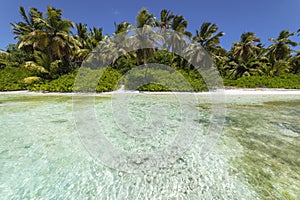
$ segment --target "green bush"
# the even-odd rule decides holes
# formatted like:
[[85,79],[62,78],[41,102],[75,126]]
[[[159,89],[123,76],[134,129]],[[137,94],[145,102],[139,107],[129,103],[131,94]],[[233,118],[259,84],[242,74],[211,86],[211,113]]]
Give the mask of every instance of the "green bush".
[[[117,89],[118,82],[121,77],[121,73],[114,69],[108,67],[102,74],[102,70],[95,70],[87,68],[83,68],[79,70],[78,69],[71,73],[61,76],[57,79],[50,81],[46,81],[28,86],[27,88],[30,90],[37,91],[64,92],[81,91],[88,91],[93,92],[95,91],[100,92],[104,92],[111,91]],[[95,89],[95,85],[94,81],[99,79],[98,83]],[[74,85],[77,77],[76,85]]]
[[207,90],[206,85],[200,75],[196,72],[192,70],[188,72],[181,70],[176,71],[170,68],[158,68],[160,69],[149,68],[138,68],[134,69],[128,74],[124,77],[125,88],[130,90],[155,91],[200,91]]
[[118,89],[118,84],[122,76],[121,72],[120,72],[117,70],[110,67],[108,67],[103,73],[100,78],[98,85],[96,88],[96,91],[99,92],[103,92],[112,91]]
[[[98,70],[86,68],[78,69],[68,74],[63,75],[56,79],[52,80],[41,80],[28,84],[24,84],[24,79],[35,75],[34,73],[22,67],[6,67],[0,70],[0,91],[19,90],[45,91],[54,92],[66,92],[79,91],[104,92],[116,90],[119,86],[119,84],[125,84],[125,88],[130,90],[153,91],[207,91],[207,86],[199,73],[194,70],[184,71],[186,70],[180,70],[176,71],[170,68],[152,69],[153,68],[133,69],[121,79],[122,73],[118,70],[108,66],[103,72],[104,69]],[[300,75],[292,74],[281,74],[283,75],[273,77],[269,76],[246,76],[235,80],[229,79],[224,79],[224,85],[239,88],[275,88],[300,89]],[[77,76],[79,78],[76,87],[73,87]],[[95,80],[99,82],[95,86]]]
[[20,90],[24,90],[28,88],[27,87],[24,82],[23,80],[28,77],[34,75],[32,72],[22,67],[6,67],[2,69],[0,69],[0,91]]
[[163,85],[162,85],[155,83],[148,83],[150,84],[143,85],[137,88],[138,91],[172,91],[171,89]]
[[59,78],[51,81],[45,81],[40,83],[34,84],[31,85],[27,87],[29,90],[36,91],[41,91],[60,92],[72,92],[73,90],[73,86],[76,75],[76,73],[74,72],[72,73],[60,76]]
[[283,75],[273,77],[271,76],[246,76],[235,80],[229,79],[225,79],[224,82],[225,86],[230,86],[240,88],[277,88],[296,89],[300,89],[300,75],[292,74],[281,74]]

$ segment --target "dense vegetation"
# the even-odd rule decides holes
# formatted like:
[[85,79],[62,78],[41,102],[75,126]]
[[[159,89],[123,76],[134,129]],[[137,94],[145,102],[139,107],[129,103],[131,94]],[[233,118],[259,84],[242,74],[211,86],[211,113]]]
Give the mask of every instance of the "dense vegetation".
[[[22,90],[26,89],[38,91],[51,91],[68,92],[73,91],[74,83],[79,68],[89,53],[104,40],[124,31],[134,28],[156,27],[175,31],[189,37],[194,43],[199,44],[211,55],[224,81],[226,86],[241,87],[300,88],[300,52],[293,49],[298,43],[289,39],[296,34],[300,35],[300,28],[296,33],[285,30],[281,31],[277,38],[269,38],[272,44],[266,47],[253,32],[246,32],[241,35],[240,41],[234,43],[229,51],[220,46],[220,39],[225,33],[219,30],[216,24],[206,22],[193,34],[186,30],[188,23],[183,16],[174,14],[168,10],[162,10],[158,19],[146,9],[142,9],[136,17],[136,25],[126,22],[115,24],[115,32],[111,35],[102,35],[102,28],[93,27],[89,29],[86,24],[76,23],[62,18],[62,11],[48,6],[47,11],[43,13],[34,8],[30,8],[28,14],[22,6],[19,11],[24,21],[11,24],[17,43],[8,45],[7,49],[0,52],[0,90]],[[111,63],[102,75],[96,88],[98,92],[115,90],[121,82],[128,89],[134,89],[155,91],[170,90],[192,90],[197,91],[208,90],[200,75],[190,63],[179,56],[166,50],[140,49],[135,52],[129,52]],[[145,69],[132,73],[120,80],[123,75],[140,65],[145,65],[148,63],[157,63],[171,67],[174,71],[159,69],[161,70]],[[178,81],[172,82],[174,76],[178,77],[179,72],[190,85],[190,88]],[[136,87],[132,82],[146,78],[150,83]],[[84,81],[89,82],[87,75]]]

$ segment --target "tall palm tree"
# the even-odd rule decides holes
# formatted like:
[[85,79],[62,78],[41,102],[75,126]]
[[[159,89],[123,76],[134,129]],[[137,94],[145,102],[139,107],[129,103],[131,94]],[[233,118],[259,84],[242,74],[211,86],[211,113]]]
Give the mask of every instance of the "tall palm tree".
[[136,27],[138,28],[142,28],[146,25],[153,26],[155,25],[155,18],[153,14],[150,14],[148,10],[144,8],[142,9],[141,10],[136,17]]
[[225,34],[223,31],[217,32],[219,28],[218,28],[216,24],[213,24],[208,22],[204,22],[201,26],[199,30],[200,31],[196,30],[196,34],[193,38],[193,42],[194,41],[201,45],[213,58],[221,74],[225,74],[222,72],[223,68],[222,69],[224,62],[225,64],[225,58],[226,50],[220,46],[220,37],[221,37]]
[[124,32],[128,30],[128,28],[132,27],[132,24],[128,22],[123,22],[119,24],[116,24],[116,22],[114,22],[115,30],[114,34],[116,35],[117,34]]
[[15,33],[18,40],[19,38],[18,47],[21,48],[31,47],[33,51],[39,51],[47,55],[53,60],[60,60],[64,63],[70,66],[65,66],[66,73],[73,68],[70,65],[70,60],[72,60],[74,56],[74,49],[77,49],[79,45],[78,41],[72,36],[70,34],[70,30],[73,26],[73,22],[68,20],[62,19],[62,11],[48,6],[44,17],[42,12],[37,11],[37,9],[33,8],[30,9],[28,16],[27,16],[23,7],[20,7],[20,12],[24,22],[12,23],[14,35]]
[[76,28],[76,33],[74,36],[79,43],[80,43],[80,47],[75,53],[76,56],[75,57],[74,63],[81,65],[82,62],[90,52],[93,48],[93,47],[90,41],[89,34],[87,28],[87,24],[77,23],[75,24]]
[[176,55],[184,55],[186,49],[188,45],[186,40],[187,38],[191,38],[192,34],[188,31],[186,29],[188,25],[187,19],[186,21],[183,16],[179,15],[175,15],[172,20],[171,24],[171,28],[173,31],[168,34],[166,34],[165,39],[166,49],[173,52],[174,60],[177,64],[178,66],[176,67],[184,69],[187,65],[187,61],[182,57]]
[[40,12],[35,8],[30,8],[29,11],[28,16],[23,6],[20,6],[19,11],[21,16],[23,20],[23,22],[13,23],[11,23],[13,31],[13,32],[16,36],[15,39],[20,37],[21,36],[28,34],[34,31],[34,30],[38,30],[40,28],[39,24],[40,25],[39,21],[35,19],[42,18],[42,12]]
[[62,10],[58,10],[49,6],[47,7],[47,11],[45,14],[45,18],[39,19],[37,19],[41,21],[41,25],[45,30],[46,37],[45,42],[45,47],[41,46],[40,49],[55,59],[69,59],[70,56],[72,56],[72,52],[75,47],[76,49],[78,44],[77,41],[74,37],[70,36],[70,29],[74,27],[73,22],[72,22],[68,20],[62,19]]
[[[155,25],[155,19],[154,15],[149,13],[147,9],[143,8],[138,14],[136,17],[136,27],[135,31],[136,35],[135,36],[135,42],[138,42],[134,45],[141,48],[136,51],[137,59],[137,63],[138,65],[143,64],[147,64],[148,60],[154,57],[155,50],[154,45],[156,36],[151,33],[153,33],[152,29]],[[143,48],[147,46],[151,48]]]
[[81,48],[87,48],[88,46],[87,41],[89,38],[89,36],[87,28],[87,24],[83,24],[80,22],[81,23],[77,23],[75,24],[76,30],[76,34],[74,36],[81,44]]
[[222,31],[216,33],[218,30],[218,28],[216,24],[213,24],[208,22],[204,22],[201,26],[199,32],[197,29],[196,32],[196,36],[192,39],[198,43],[211,54],[218,53],[218,49],[219,51],[221,47],[219,46],[220,42],[220,37],[222,37],[225,33]]
[[291,53],[292,51],[291,46],[293,47],[297,45],[297,41],[296,43],[288,38],[292,36],[296,33],[292,32],[291,34],[288,30],[282,30],[277,38],[270,38],[268,39],[274,43],[268,47],[268,54],[271,65],[271,71],[273,72],[272,75],[278,75],[282,72],[286,72],[289,71],[288,59],[291,57]]
[[253,32],[246,32],[241,35],[241,38],[239,42],[235,42],[231,50],[233,56],[238,60],[242,59],[243,61],[247,61],[249,58],[258,53],[260,49],[259,46],[255,45],[255,43],[260,42],[260,38],[255,37],[255,33]]
[[156,26],[161,28],[162,29],[170,29],[172,25],[172,21],[174,20],[175,15],[169,10],[163,9],[162,11],[161,9],[160,16],[160,20],[158,21],[156,21]]
[[265,65],[261,66],[260,64],[260,60],[262,57],[264,51],[262,50],[264,49],[262,45],[257,42],[260,42],[260,38],[255,37],[255,33],[253,32],[246,32],[241,35],[240,41],[238,42],[233,43],[233,47],[231,49],[228,53],[229,60],[228,60],[225,68],[226,68],[229,73],[229,77],[235,76],[233,77],[238,78],[243,76],[247,76],[254,75],[262,73],[261,68],[261,67],[265,67]]
[[90,28],[90,34],[89,32],[91,43],[93,48],[95,48],[103,38],[103,32],[102,34],[103,29],[102,27],[98,28],[94,26],[91,30]]
[[282,30],[277,38],[270,38],[268,39],[274,43],[268,47],[268,53],[272,61],[276,61],[289,58],[291,55],[292,49],[291,51],[291,46],[295,47],[298,44],[288,38],[292,36],[296,33],[291,33],[287,30]]
[[181,45],[185,43],[183,36],[184,37],[191,37],[192,35],[190,32],[185,30],[186,29],[188,24],[187,20],[184,19],[183,16],[179,15],[175,15],[173,19],[171,25],[171,29],[175,32],[167,39],[168,47],[179,51],[185,47]]
[[184,17],[180,15],[176,15],[173,20],[171,26],[172,29],[177,32],[184,34],[186,36],[190,37],[193,35],[190,32],[185,30],[186,29],[188,25],[188,21],[184,19]]
[[40,21],[36,19],[38,19],[42,18],[43,13],[38,11],[36,8],[30,8],[28,14],[26,14],[26,12],[23,6],[20,6],[20,10],[19,11],[23,21],[16,23],[11,23],[13,32],[16,36],[13,38],[19,40],[18,43],[18,47],[24,49],[29,52],[33,53],[33,48],[34,46],[38,46],[38,40],[33,40],[33,38],[30,38],[29,35],[35,35],[36,38],[41,38],[42,36],[41,32],[39,31],[40,27]]
[[81,44],[81,48],[87,48],[91,50],[97,46],[99,42],[103,39],[103,35],[102,30],[104,30],[100,27],[101,28],[94,27],[88,31],[87,26],[86,24],[78,23],[76,25],[77,35],[76,33],[75,37]]

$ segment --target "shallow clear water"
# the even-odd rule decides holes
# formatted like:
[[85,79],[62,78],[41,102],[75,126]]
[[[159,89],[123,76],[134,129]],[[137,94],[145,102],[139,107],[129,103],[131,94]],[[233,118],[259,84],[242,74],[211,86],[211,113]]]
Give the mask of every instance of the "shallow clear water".
[[[227,95],[227,113],[223,132],[215,146],[206,157],[201,157],[201,147],[210,122],[211,104],[207,95],[197,95],[197,102],[187,104],[184,108],[179,109],[181,105],[173,95],[160,95],[138,94],[130,100],[126,107],[116,102],[110,95],[95,98],[95,110],[97,122],[109,140],[115,145],[128,152],[155,152],[170,143],[179,130],[183,131],[184,122],[183,117],[186,113],[190,114],[189,129],[197,133],[190,148],[176,159],[174,163],[159,169],[135,174],[123,172],[107,167],[96,159],[87,150],[78,134],[72,110],[73,106],[72,96],[47,94],[0,94],[0,167],[0,193],[1,199],[162,199],[296,199],[300,198],[300,95]],[[186,97],[186,102],[195,97],[191,95]],[[162,114],[159,118],[154,117],[157,113]],[[143,138],[138,138],[139,134],[143,134]]]

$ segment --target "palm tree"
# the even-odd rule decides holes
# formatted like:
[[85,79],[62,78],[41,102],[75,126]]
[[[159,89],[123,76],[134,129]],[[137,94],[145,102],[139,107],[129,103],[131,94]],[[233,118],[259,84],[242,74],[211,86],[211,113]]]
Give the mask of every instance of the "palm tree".
[[268,70],[268,65],[256,57],[253,56],[248,59],[245,62],[237,63],[233,61],[229,62],[229,64],[225,66],[225,71],[226,69],[229,73],[228,76],[230,79],[233,75],[234,77],[235,78],[239,78],[243,76],[250,76],[257,75],[261,75],[269,73]]
[[295,50],[297,51],[294,52],[298,53],[292,57],[289,61],[289,63],[291,67],[290,72],[295,73],[293,74],[297,74],[300,73],[300,51]]
[[75,55],[76,53],[76,61],[74,61],[78,64],[81,64],[82,62],[91,51],[98,46],[100,41],[103,39],[102,28],[93,27],[93,28],[88,31],[87,26],[86,24],[78,23],[77,22],[76,27],[77,32],[74,36],[74,37],[79,43],[80,48],[76,50]]
[[80,43],[81,50],[82,49],[88,49],[92,50],[93,48],[91,44],[90,43],[90,36],[88,32],[87,24],[77,23],[75,24],[76,30],[76,34],[74,36]]
[[35,61],[28,61],[24,63],[24,67],[28,69],[28,70],[35,71],[40,77],[48,79],[49,78],[53,79],[54,78],[58,78],[58,76],[62,74],[61,72],[62,64],[63,66],[63,61],[59,60],[54,60],[48,55],[44,53],[39,51],[35,51],[34,54]]
[[255,33],[251,32],[246,32],[241,35],[240,41],[233,43],[233,47],[231,49],[228,53],[228,58],[227,63],[225,68],[229,73],[229,78],[233,76],[237,78],[244,76],[249,76],[253,75],[262,74],[263,72],[262,68],[265,68],[265,64],[262,62],[264,58],[263,55],[265,51],[263,47],[260,43],[256,45],[256,43],[260,42],[260,38],[255,37]]
[[128,22],[123,22],[119,24],[116,24],[116,22],[114,22],[115,30],[114,35],[124,32],[128,30],[128,28],[132,27],[132,24]]
[[224,34],[223,30],[217,33],[216,33],[218,30],[218,28],[216,24],[208,23],[210,22],[206,22],[202,24],[199,31],[197,29],[196,32],[196,36],[192,39],[198,43],[211,54],[214,54],[221,50],[219,45],[220,41],[220,36],[221,38]]
[[90,52],[93,48],[90,41],[89,34],[87,30],[87,24],[77,23],[75,24],[77,33],[74,36],[79,43],[80,43],[80,47],[75,53],[75,59],[73,62],[74,64],[81,65],[82,62]]
[[55,59],[67,59],[71,57],[72,55],[72,50],[77,47],[78,43],[76,39],[74,37],[70,36],[70,30],[73,26],[73,22],[63,19],[62,18],[62,10],[58,10],[49,6],[47,8],[46,17],[41,19],[37,19],[41,21],[41,26],[46,29],[45,30],[46,37],[45,42],[45,46],[43,47],[44,46],[39,47],[40,49]]
[[158,21],[156,21],[156,26],[159,27],[164,30],[165,29],[170,29],[172,25],[172,21],[174,20],[175,15],[169,10],[163,9],[162,11],[161,9],[160,16],[160,20]]
[[15,39],[20,37],[21,36],[26,35],[34,31],[34,30],[38,30],[40,28],[39,24],[38,18],[42,18],[42,12],[40,12],[35,8],[30,8],[29,10],[28,17],[25,10],[23,6],[20,6],[20,11],[19,9],[20,14],[24,21],[24,22],[15,23],[11,23],[13,31],[14,34],[18,36],[15,37]]
[[298,44],[288,38],[292,36],[296,33],[291,33],[287,30],[283,30],[276,39],[274,38],[269,38],[270,42],[271,41],[275,43],[271,45],[268,48],[268,54],[271,65],[271,71],[273,71],[272,75],[278,75],[282,72],[287,72],[289,69],[289,65],[287,64],[287,60],[291,57],[291,53],[292,51],[291,46],[295,47]]
[[94,26],[91,30],[90,28],[90,39],[92,47],[95,48],[103,38],[103,34],[102,31],[103,31],[102,27],[98,28]]
[[[154,15],[149,13],[147,9],[143,8],[138,14],[136,17],[136,27],[135,31],[136,35],[135,36],[135,40],[136,44],[133,44],[138,47],[140,47],[139,48],[136,53],[137,57],[137,63],[138,65],[142,64],[146,65],[148,61],[146,60],[149,58],[153,58],[154,56],[155,50],[154,45],[156,36],[151,33],[153,33],[152,29],[155,25],[155,19]],[[149,48],[144,48],[147,47]]]
[[171,21],[168,29],[170,29],[173,31],[167,31],[165,35],[164,33],[164,37],[165,43],[164,41],[164,46],[168,51],[172,51],[175,63],[177,63],[177,67],[182,69],[186,67],[187,65],[187,61],[182,57],[177,55],[184,55],[186,49],[188,45],[186,39],[187,39],[191,38],[192,34],[188,31],[186,31],[187,26],[188,24],[187,20],[185,20],[183,16],[179,15],[174,15],[174,17],[172,17],[172,21]]
[[177,32],[184,34],[186,36],[190,37],[193,35],[190,32],[185,30],[187,28],[188,22],[188,21],[184,19],[184,17],[180,15],[176,15],[173,20],[171,26],[172,29]]
[[19,11],[21,16],[23,20],[23,22],[13,23],[11,23],[13,32],[16,36],[15,35],[14,39],[19,39],[18,43],[18,47],[21,48],[26,49],[29,53],[29,50],[32,54],[33,50],[33,46],[37,46],[38,44],[37,45],[38,39],[37,41],[29,38],[29,35],[35,35],[36,38],[41,38],[43,34],[39,35],[40,32],[38,31],[40,28],[40,21],[36,19],[38,19],[42,18],[42,12],[40,12],[35,8],[30,8],[29,10],[28,17],[25,11],[24,7],[20,6],[20,10]]
[[153,26],[155,25],[155,19],[154,15],[149,13],[147,9],[143,8],[144,9],[141,9],[136,17],[136,27],[138,28],[142,28],[146,25]]
[[182,52],[182,50],[186,47],[184,37],[189,37],[189,39],[192,35],[190,32],[185,30],[187,28],[188,22],[180,15],[176,15],[173,20],[171,26],[171,27],[174,32],[168,39],[167,37],[168,49],[172,48],[173,53],[174,52],[179,51],[177,52]]
[[276,39],[274,38],[269,38],[270,41],[274,42],[274,44],[270,45],[268,49],[269,52],[267,53],[270,55],[270,59],[273,61],[276,61],[289,58],[291,55],[291,46],[293,46],[293,47],[297,45],[297,43],[289,39],[289,37],[293,36],[295,33],[291,33],[287,30],[282,30],[279,35]]
[[220,37],[222,37],[225,33],[221,31],[217,33],[218,29],[217,25],[208,22],[204,22],[201,26],[199,32],[197,29],[196,32],[196,36],[193,37],[193,41],[194,41],[201,45],[213,58],[215,63],[221,74],[225,74],[222,72],[224,63],[225,62],[224,58],[226,53],[226,50],[219,45],[220,43]]
[[260,49],[259,46],[255,45],[255,43],[260,42],[260,39],[256,37],[255,38],[255,33],[251,32],[246,32],[241,35],[241,38],[239,42],[235,42],[232,47],[231,52],[234,58],[237,60],[247,61],[248,59],[254,55],[257,55]]
[[62,71],[68,72],[73,68],[69,65],[74,56],[74,50],[78,49],[79,43],[73,36],[70,36],[70,30],[73,26],[73,22],[68,20],[62,19],[62,10],[58,10],[49,6],[48,7],[45,16],[35,8],[31,8],[27,17],[23,7],[20,7],[20,12],[24,22],[12,23],[13,28],[13,32],[17,35],[16,38],[19,39],[18,46],[20,48],[30,48],[35,51],[39,51],[45,54],[51,58],[51,60],[60,60],[68,66],[64,66],[65,69]]

